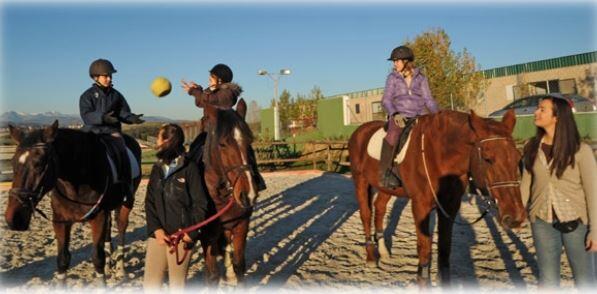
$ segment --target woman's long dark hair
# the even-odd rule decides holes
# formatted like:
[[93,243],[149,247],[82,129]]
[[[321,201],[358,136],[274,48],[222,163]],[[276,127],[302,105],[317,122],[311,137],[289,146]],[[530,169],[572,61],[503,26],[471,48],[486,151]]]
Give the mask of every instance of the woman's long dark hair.
[[[557,178],[560,178],[568,165],[574,168],[575,154],[580,149],[580,135],[578,131],[576,123],[574,119],[571,107],[566,100],[548,97],[550,98],[544,98],[552,101],[553,114],[557,119],[552,148],[553,157],[550,166],[550,172],[552,175],[555,169]],[[526,170],[532,173],[532,167],[536,159],[540,147],[541,141],[546,132],[543,128],[537,127],[536,135],[527,143],[524,149],[524,162]]]
[[161,126],[158,132],[158,136],[162,136],[162,140],[169,140],[161,146],[156,155],[156,157],[164,162],[164,163],[169,164],[176,158],[181,155],[185,153],[184,143],[185,139],[184,137],[184,133],[181,127],[175,124],[168,123]]

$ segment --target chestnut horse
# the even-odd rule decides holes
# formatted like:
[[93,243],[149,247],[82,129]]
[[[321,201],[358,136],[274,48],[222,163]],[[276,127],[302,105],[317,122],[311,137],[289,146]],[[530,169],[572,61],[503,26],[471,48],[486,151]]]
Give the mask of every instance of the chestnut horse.
[[[9,125],[11,137],[18,143],[12,162],[14,176],[5,213],[5,220],[11,230],[23,231],[28,230],[32,215],[36,211],[45,217],[36,207],[46,193],[51,193],[52,221],[58,248],[57,264],[58,272],[56,276],[61,286],[65,285],[66,272],[70,264],[69,244],[72,224],[76,222],[88,222],[91,226],[93,245],[93,263],[100,283],[105,284],[106,255],[104,250],[105,242],[110,242],[111,212],[116,208],[119,239],[119,250],[122,255],[118,261],[119,274],[124,276],[124,236],[128,223],[128,218],[134,202],[134,197],[130,197],[124,201],[123,184],[113,184],[110,164],[106,154],[106,148],[96,134],[69,129],[59,129],[57,120],[52,125],[45,128],[28,132]],[[140,164],[141,150],[138,143],[131,137],[123,135],[126,144]],[[133,193],[138,188],[141,176],[133,180]]]
[[246,112],[246,103],[241,98],[237,105],[237,110],[223,110],[207,105],[204,110],[205,120],[206,140],[203,153],[202,169],[204,173],[205,185],[217,211],[221,211],[231,202],[231,206],[219,218],[219,222],[204,229],[200,238],[203,249],[206,269],[206,280],[208,285],[217,285],[220,275],[216,261],[217,255],[221,254],[222,248],[225,244],[224,261],[227,280],[234,282],[241,282],[246,271],[245,252],[246,241],[252,209],[258,195],[249,164],[250,148],[253,138],[252,132],[244,120]]
[[[383,220],[386,210],[386,205],[391,195],[410,198],[412,202],[412,212],[415,220],[417,239],[417,250],[419,259],[417,278],[419,285],[426,286],[430,284],[430,272],[432,240],[432,232],[430,226],[430,216],[433,209],[438,207],[438,267],[442,284],[447,285],[450,280],[450,263],[451,239],[453,223],[461,204],[461,198],[468,183],[468,173],[472,175],[476,184],[486,189],[497,204],[499,223],[506,228],[519,227],[526,216],[519,189],[519,174],[518,166],[521,156],[511,136],[516,119],[513,111],[507,111],[501,122],[478,117],[472,110],[470,115],[465,113],[452,111],[442,111],[436,114],[420,116],[412,130],[410,141],[405,158],[399,166],[399,170],[403,183],[403,187],[392,190],[380,186],[378,179],[379,161],[371,157],[367,152],[367,146],[372,135],[382,127],[385,122],[375,121],[363,124],[352,135],[349,141],[349,155],[360,215],[364,228],[366,241],[367,265],[376,264],[380,254],[387,255],[383,237]],[[372,187],[378,190],[378,197],[374,200],[375,211],[375,239],[371,232],[371,217]]]

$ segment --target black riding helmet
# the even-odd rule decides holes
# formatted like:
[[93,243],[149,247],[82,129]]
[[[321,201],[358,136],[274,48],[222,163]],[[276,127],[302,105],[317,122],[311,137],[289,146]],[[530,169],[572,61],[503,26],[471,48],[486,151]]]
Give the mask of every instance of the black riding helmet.
[[224,83],[228,83],[232,81],[233,77],[233,73],[231,69],[227,65],[223,64],[217,64],[209,71],[210,73],[218,78]]
[[105,59],[97,59],[91,63],[89,70],[89,73],[90,77],[98,76],[103,75],[110,75],[117,72],[116,70],[110,61]]
[[399,46],[392,50],[389,60],[393,61],[396,60],[407,59],[405,60],[413,61],[414,59],[414,54],[412,50],[408,47],[404,46]]

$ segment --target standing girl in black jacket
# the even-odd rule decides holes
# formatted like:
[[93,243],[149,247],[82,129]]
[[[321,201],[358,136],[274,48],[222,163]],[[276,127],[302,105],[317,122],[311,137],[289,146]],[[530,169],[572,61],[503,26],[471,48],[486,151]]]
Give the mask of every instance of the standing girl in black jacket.
[[[197,165],[186,159],[184,145],[184,134],[180,126],[173,124],[166,124],[160,128],[157,139],[157,155],[158,160],[153,166],[148,185],[145,204],[148,237],[145,263],[144,289],[159,289],[163,282],[164,272],[168,270],[170,288],[184,288],[190,258],[192,254],[188,254],[181,265],[177,265],[175,255],[169,253],[169,236],[180,229],[190,226],[204,220],[207,208],[207,200],[202,183],[202,179]],[[177,249],[182,257],[184,248],[193,247],[200,234],[196,231],[185,235]]]

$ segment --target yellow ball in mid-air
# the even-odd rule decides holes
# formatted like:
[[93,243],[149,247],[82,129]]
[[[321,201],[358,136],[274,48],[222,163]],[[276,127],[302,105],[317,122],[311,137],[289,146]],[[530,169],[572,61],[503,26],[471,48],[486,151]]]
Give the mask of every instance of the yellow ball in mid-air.
[[171,92],[172,87],[170,82],[167,78],[163,77],[158,77],[154,79],[154,80],[151,84],[151,88],[150,86],[151,91],[155,96],[159,97],[163,97],[167,95]]

